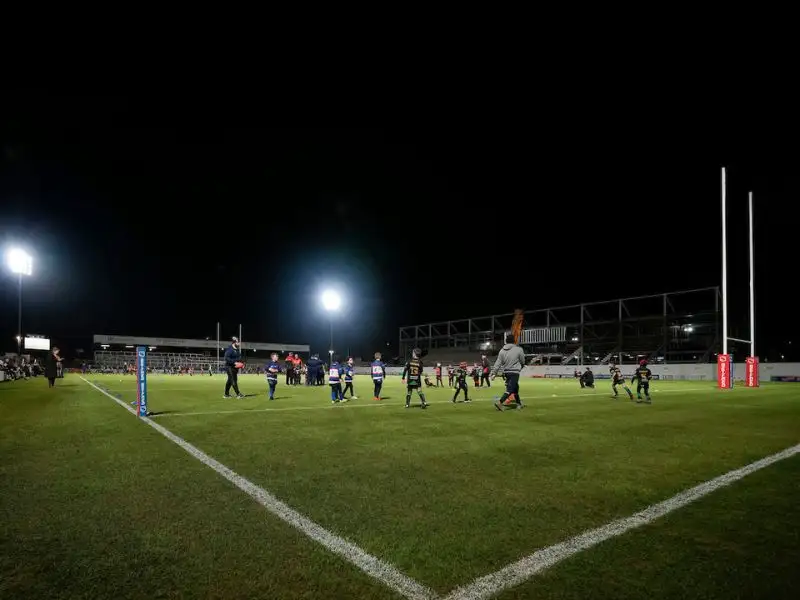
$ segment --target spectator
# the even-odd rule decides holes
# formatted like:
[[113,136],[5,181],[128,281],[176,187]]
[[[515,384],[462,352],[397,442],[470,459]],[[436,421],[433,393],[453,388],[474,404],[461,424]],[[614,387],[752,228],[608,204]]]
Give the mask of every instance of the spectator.
[[55,386],[55,379],[58,377],[60,364],[63,359],[59,354],[60,350],[55,345],[47,356],[45,363],[45,375],[48,380],[48,387],[51,388]]

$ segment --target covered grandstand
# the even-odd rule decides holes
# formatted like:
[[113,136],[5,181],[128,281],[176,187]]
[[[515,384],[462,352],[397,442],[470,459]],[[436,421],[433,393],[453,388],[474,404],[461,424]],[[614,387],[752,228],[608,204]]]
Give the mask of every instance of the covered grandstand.
[[[101,370],[124,371],[130,365],[135,364],[135,347],[140,346],[148,346],[148,368],[154,372],[173,372],[177,370],[212,371],[219,372],[222,368],[221,358],[227,343],[213,340],[105,335],[97,334],[93,336],[94,346],[94,368]],[[269,353],[277,352],[282,356],[288,352],[299,353],[306,356],[310,351],[310,345],[254,342],[243,342],[241,348],[246,365],[246,372],[253,372],[268,360]]]
[[[699,363],[712,361],[720,343],[721,317],[720,292],[718,286],[682,291],[526,311],[519,343],[525,350],[531,364],[583,365],[587,364],[632,363],[645,356],[653,363]],[[497,353],[502,345],[499,341],[503,333],[510,332],[514,313],[401,327],[399,331],[400,356],[408,356],[413,347],[419,347],[427,352],[428,360],[447,363],[465,360],[473,362],[480,353],[492,355]]]

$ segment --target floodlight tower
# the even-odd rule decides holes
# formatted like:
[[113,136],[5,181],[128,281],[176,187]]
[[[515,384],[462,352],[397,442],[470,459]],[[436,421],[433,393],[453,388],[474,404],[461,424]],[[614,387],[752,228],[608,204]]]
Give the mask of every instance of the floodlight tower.
[[18,355],[21,356],[22,334],[22,287],[23,275],[28,276],[32,275],[32,257],[26,252],[19,248],[10,248],[6,254],[6,262],[12,273],[18,275],[18,330],[16,338],[18,343]]

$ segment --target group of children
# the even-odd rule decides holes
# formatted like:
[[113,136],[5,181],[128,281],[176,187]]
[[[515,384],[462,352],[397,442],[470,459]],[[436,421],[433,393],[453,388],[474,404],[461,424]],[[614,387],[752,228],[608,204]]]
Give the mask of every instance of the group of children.
[[[354,392],[355,367],[353,358],[348,358],[344,363],[340,363],[334,355],[331,365],[328,368],[328,383],[330,390],[332,403],[346,402],[351,399],[358,399]],[[382,360],[381,352],[377,352],[374,356],[374,360],[371,364],[370,373],[374,388],[373,400],[380,400],[381,389],[386,376],[385,365]],[[266,378],[269,389],[269,400],[273,400],[278,381],[278,376],[284,369],[278,361],[278,353],[272,353],[270,362],[265,366]],[[294,383],[294,378],[286,382]]]
[[[448,377],[448,387],[454,388],[459,388],[461,379],[466,384],[466,378],[471,378],[474,383],[474,387],[483,387],[484,383],[487,387],[491,387],[489,375],[490,368],[485,356],[483,358],[483,364],[475,363],[470,370],[466,361],[461,362],[456,368],[451,365],[446,366]],[[435,381],[432,382],[428,373],[424,374],[424,382],[427,387],[445,387],[442,378],[443,367],[441,363],[437,363],[434,369],[434,373]],[[460,374],[463,369],[464,373]]]
[[[646,360],[641,360],[631,380],[631,385],[637,383],[637,403],[651,403],[651,397],[649,393],[650,380],[652,379],[652,373]],[[630,400],[633,400],[633,393],[621,371],[620,367],[612,363],[609,368],[612,384],[613,398],[618,398],[618,387],[621,386],[628,396]],[[575,376],[579,381],[582,388],[587,387],[594,388],[594,375],[589,367],[582,373],[576,369]],[[644,401],[642,398],[642,391],[645,395]]]

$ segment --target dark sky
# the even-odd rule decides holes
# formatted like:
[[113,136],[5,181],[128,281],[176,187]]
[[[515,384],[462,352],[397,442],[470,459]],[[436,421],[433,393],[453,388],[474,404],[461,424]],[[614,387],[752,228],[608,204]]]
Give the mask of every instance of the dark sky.
[[[798,151],[793,130],[764,117],[759,120],[685,106],[664,112],[608,102],[583,111],[571,106],[519,115],[473,109],[444,118],[387,112],[369,128],[298,126],[298,119],[265,114],[257,104],[228,99],[84,97],[28,93],[3,99],[0,123],[0,234],[4,245],[22,242],[35,256],[35,274],[24,282],[24,331],[49,335],[66,347],[86,346],[92,333],[213,338],[217,320],[228,338],[242,322],[245,340],[310,343],[320,351],[327,347],[328,325],[317,298],[324,287],[335,284],[345,295],[346,310],[335,321],[336,346],[366,353],[388,341],[396,345],[398,326],[426,322],[720,284],[719,168],[729,166],[732,320],[747,318],[746,191],[756,192],[759,336],[762,344],[777,348],[796,335],[793,271],[797,245]],[[15,349],[17,282],[5,269],[0,278],[3,350]]]

